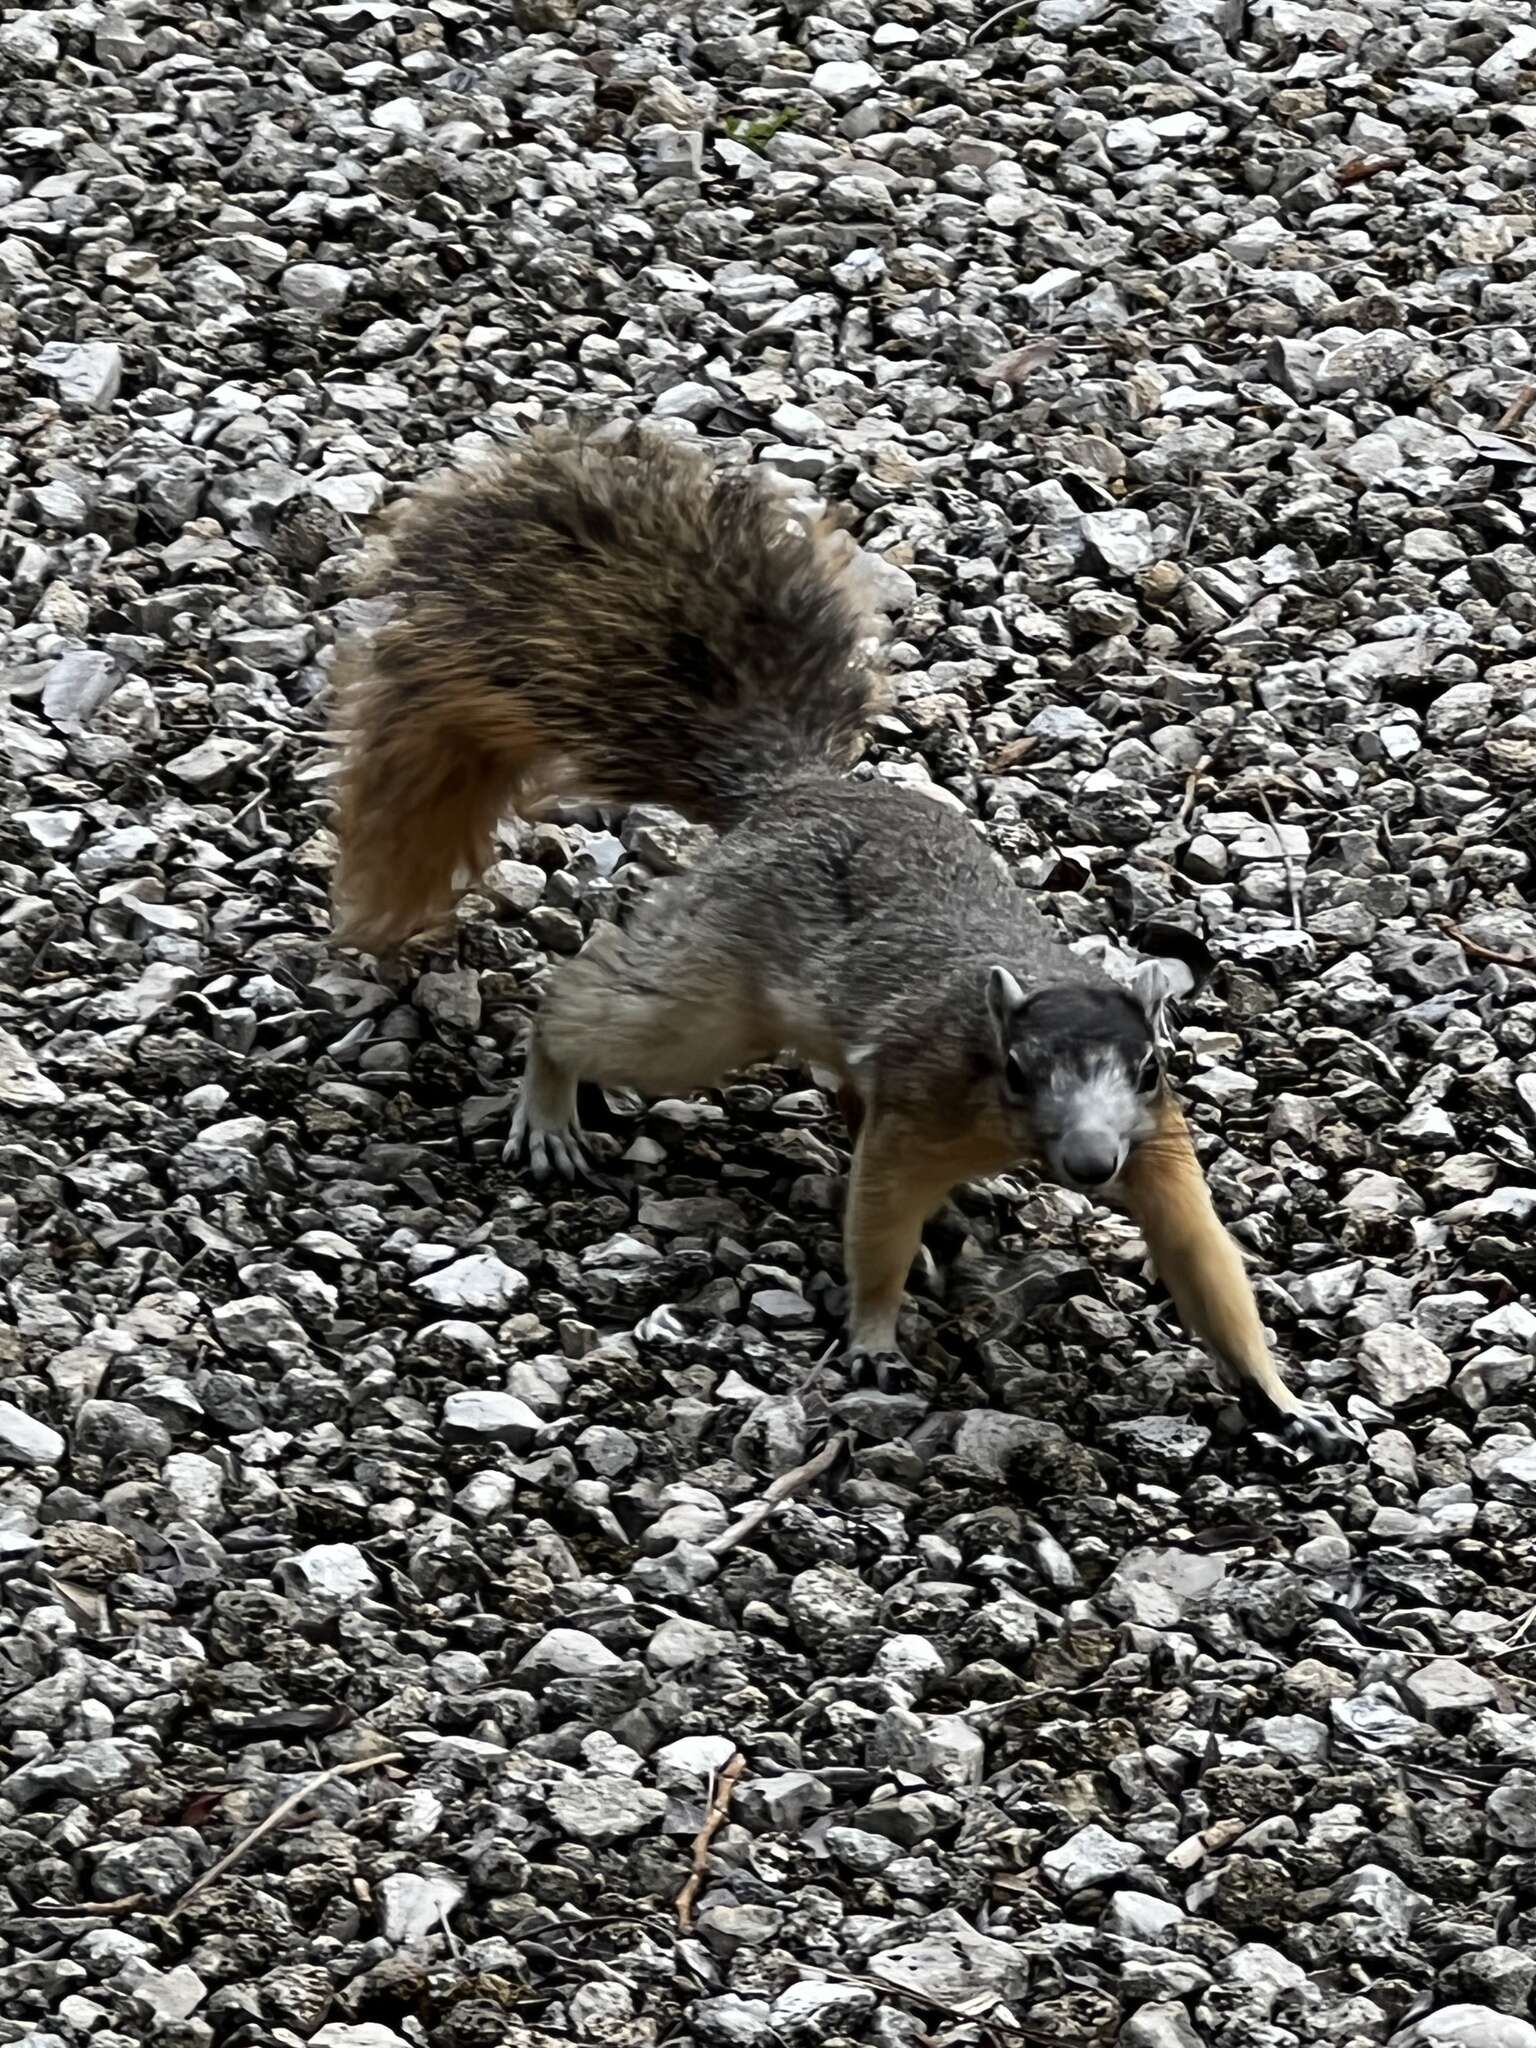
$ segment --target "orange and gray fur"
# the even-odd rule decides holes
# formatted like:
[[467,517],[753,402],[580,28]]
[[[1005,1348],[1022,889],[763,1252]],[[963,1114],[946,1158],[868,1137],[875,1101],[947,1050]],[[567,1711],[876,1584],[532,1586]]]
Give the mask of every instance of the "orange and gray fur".
[[484,470],[449,475],[403,503],[374,553],[368,588],[393,602],[392,620],[342,664],[338,903],[342,940],[377,952],[441,921],[490,860],[497,819],[554,795],[666,803],[720,835],[693,868],[651,890],[627,928],[601,924],[582,953],[555,970],[534,1027],[509,1147],[539,1176],[584,1169],[575,1098],[583,1078],[660,1095],[692,1091],[785,1050],[835,1077],[856,1138],[845,1229],[852,1351],[881,1360],[896,1355],[898,1308],[925,1221],[959,1182],[1025,1164],[1129,1208],[1182,1315],[1236,1377],[1250,1406],[1285,1437],[1324,1450],[1341,1448],[1342,1424],[1302,1407],[1274,1366],[1239,1253],[1220,1223],[1156,1053],[1157,996],[1143,1000],[1062,944],[966,819],[921,793],[848,775],[881,700],[876,629],[848,540],[828,523],[808,526],[752,471],[723,472],[676,442],[632,432],[619,439],[541,433]]

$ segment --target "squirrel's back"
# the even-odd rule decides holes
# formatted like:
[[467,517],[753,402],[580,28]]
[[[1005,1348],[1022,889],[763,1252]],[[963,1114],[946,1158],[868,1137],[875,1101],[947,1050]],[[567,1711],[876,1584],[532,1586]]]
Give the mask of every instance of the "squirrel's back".
[[371,551],[362,588],[394,602],[390,622],[340,664],[339,902],[345,940],[379,949],[435,921],[489,861],[497,818],[558,793],[618,802],[661,801],[703,821],[727,827],[800,776],[851,766],[877,701],[872,618],[861,596],[847,539],[824,522],[807,528],[756,471],[722,471],[680,444],[633,431],[618,441],[544,432],[484,469],[450,473],[404,501]]

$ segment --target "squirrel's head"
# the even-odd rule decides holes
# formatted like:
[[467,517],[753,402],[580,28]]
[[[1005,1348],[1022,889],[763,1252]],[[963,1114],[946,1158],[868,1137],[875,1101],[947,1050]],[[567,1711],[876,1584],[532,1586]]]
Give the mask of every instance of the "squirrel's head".
[[1189,961],[1145,962],[1129,990],[1095,980],[1064,980],[1026,991],[1004,965],[991,968],[987,993],[1006,1108],[1025,1122],[1051,1176],[1079,1192],[1103,1189],[1117,1177],[1134,1146],[1154,1133],[1163,1075],[1159,1044],[1164,1007],[1171,998],[1189,992],[1201,977]]

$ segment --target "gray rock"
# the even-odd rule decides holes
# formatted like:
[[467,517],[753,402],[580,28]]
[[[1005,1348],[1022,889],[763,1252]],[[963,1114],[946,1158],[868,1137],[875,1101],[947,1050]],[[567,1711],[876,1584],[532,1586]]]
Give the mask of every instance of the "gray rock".
[[1496,1697],[1496,1688],[1488,1678],[1454,1659],[1435,1659],[1425,1664],[1404,1681],[1404,1691],[1411,1704],[1431,1722],[1455,1724],[1458,1718],[1491,1705]]
[[661,1819],[667,1808],[667,1795],[659,1790],[634,1783],[631,1779],[597,1774],[589,1778],[566,1781],[551,1788],[548,1802],[551,1816],[563,1834],[590,1845],[603,1846],[639,1833]]
[[329,318],[340,312],[350,295],[354,282],[353,272],[336,265],[318,262],[301,262],[290,266],[280,278],[279,289],[284,302],[294,308],[321,318]]
[[883,1948],[870,1958],[869,1974],[885,1984],[948,2008],[959,2006],[974,2018],[982,2018],[996,2005],[1013,2002],[1025,1991],[1026,1963],[1017,1946],[980,1934],[964,1924],[927,1934],[910,1943]]

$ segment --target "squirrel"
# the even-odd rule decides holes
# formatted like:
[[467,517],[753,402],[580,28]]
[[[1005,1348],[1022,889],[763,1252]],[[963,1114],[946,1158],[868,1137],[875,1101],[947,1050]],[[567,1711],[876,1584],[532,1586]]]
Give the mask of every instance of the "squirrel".
[[1301,1402],[1276,1369],[1239,1250],[1220,1223],[1160,1055],[1162,1008],[1177,978],[1143,972],[1132,990],[1063,944],[965,815],[915,789],[849,775],[884,699],[875,614],[851,539],[823,514],[799,520],[756,469],[721,469],[684,443],[632,427],[618,436],[542,429],[483,468],[451,472],[394,507],[358,588],[394,600],[389,622],[339,660],[338,942],[379,953],[442,921],[491,860],[497,821],[559,795],[616,805],[659,801],[719,835],[690,869],[650,890],[627,926],[605,924],[551,976],[532,1030],[507,1150],[539,1178],[587,1171],[576,1113],[580,1080],[681,1095],[785,1051],[835,1078],[854,1141],[845,1223],[850,1352],[860,1371],[898,1365],[897,1314],[925,1222],[959,1183],[1022,1166],[1129,1211],[1187,1326],[1223,1364],[1255,1420],[1298,1451],[1342,1455],[1354,1426]]

